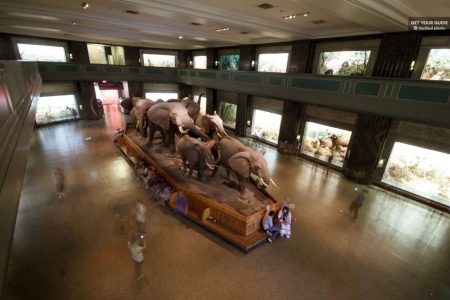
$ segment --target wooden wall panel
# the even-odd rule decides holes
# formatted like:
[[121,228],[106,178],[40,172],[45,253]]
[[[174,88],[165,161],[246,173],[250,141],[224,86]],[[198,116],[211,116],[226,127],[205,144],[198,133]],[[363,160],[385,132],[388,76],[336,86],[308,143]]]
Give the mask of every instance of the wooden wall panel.
[[420,32],[406,32],[387,34],[382,39],[374,67],[373,74],[374,77],[405,78],[409,78],[411,75],[410,66],[412,61],[416,59],[420,46],[422,40],[422,36]]
[[73,57],[71,61],[74,63],[85,64],[89,64],[89,56],[86,42],[74,41],[69,41],[68,44],[68,49],[69,53],[72,53],[72,57]]
[[296,41],[292,43],[291,55],[290,60],[290,64],[288,68],[288,73],[312,73],[312,69],[314,52],[314,42],[309,40],[304,40],[302,41]]
[[0,60],[15,60],[19,59],[16,54],[11,40],[9,36],[7,35],[0,34]]
[[139,60],[140,57],[139,48],[135,47],[128,46],[124,46],[125,64],[131,66],[138,66],[140,65]]

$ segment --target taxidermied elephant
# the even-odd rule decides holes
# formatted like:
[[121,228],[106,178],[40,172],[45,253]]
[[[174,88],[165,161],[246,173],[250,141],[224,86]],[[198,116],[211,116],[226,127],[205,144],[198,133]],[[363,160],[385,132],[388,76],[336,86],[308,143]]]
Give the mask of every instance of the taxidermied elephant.
[[204,172],[207,167],[212,170],[214,169],[214,165],[218,163],[220,157],[215,160],[213,155],[208,147],[207,143],[202,142],[196,139],[186,135],[183,135],[177,142],[177,150],[183,163],[183,171],[186,172],[189,166],[188,176],[192,176],[193,170],[198,170],[198,179],[202,181],[204,180]]
[[[227,172],[227,179],[229,179],[230,171],[232,170],[236,173],[239,183],[241,193],[240,197],[245,200],[247,197],[246,189],[248,180],[251,174],[258,176],[258,183],[264,188],[268,186],[271,182],[276,188],[276,185],[270,177],[266,160],[264,158],[265,152],[258,152],[251,148],[244,145],[237,140],[228,136],[226,136],[220,140],[218,144],[218,150],[220,157],[220,164],[226,168]],[[217,171],[217,167],[214,171],[213,176]]]
[[205,114],[206,115],[199,114],[196,120],[195,124],[202,129],[202,131],[212,139],[218,141],[222,138],[227,135],[223,126],[223,122],[221,118],[216,114],[215,115],[211,115]]
[[153,101],[149,99],[142,98],[136,97],[128,98],[122,101],[121,104],[122,107],[127,110],[131,105],[130,115],[136,123],[136,128],[138,128],[142,137],[146,137],[147,135],[148,122],[147,117],[147,110],[151,107],[156,103],[160,103],[165,101],[160,99],[156,101]]
[[153,136],[156,130],[162,130],[163,134],[165,137],[165,144],[173,153],[174,147],[174,135],[177,129],[182,133],[186,133],[189,131],[205,140],[209,140],[209,137],[196,127],[192,118],[190,117],[189,110],[192,109],[192,105],[197,105],[196,103],[189,101],[183,101],[179,102],[167,102],[155,104],[148,110],[147,115],[150,131],[148,143],[151,145],[153,140]]

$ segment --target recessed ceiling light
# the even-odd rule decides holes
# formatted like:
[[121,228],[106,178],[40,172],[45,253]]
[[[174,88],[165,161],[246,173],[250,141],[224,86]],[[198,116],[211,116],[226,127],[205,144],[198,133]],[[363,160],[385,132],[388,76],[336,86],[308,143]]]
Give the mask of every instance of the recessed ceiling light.
[[243,31],[239,33],[243,34],[247,34],[249,33],[245,31]]
[[303,15],[305,17],[309,16],[310,12],[304,12]]
[[76,26],[74,25],[77,25],[77,23],[78,22],[74,21],[73,20],[72,25]]
[[315,20],[313,21],[311,22],[315,24],[321,24],[326,22],[323,20]]
[[126,13],[133,14],[133,15],[137,15],[139,13],[136,11],[130,10],[126,10]]
[[178,38],[181,39],[185,38],[184,37],[180,35]]
[[87,2],[83,2],[81,5],[81,6],[83,9],[87,9],[89,6],[89,4]]
[[263,9],[270,9],[274,7],[273,5],[266,3],[264,3],[257,6]]
[[198,26],[202,24],[195,22],[191,22],[190,25]]
[[215,30],[218,32],[228,31],[230,29],[228,28],[220,28]]

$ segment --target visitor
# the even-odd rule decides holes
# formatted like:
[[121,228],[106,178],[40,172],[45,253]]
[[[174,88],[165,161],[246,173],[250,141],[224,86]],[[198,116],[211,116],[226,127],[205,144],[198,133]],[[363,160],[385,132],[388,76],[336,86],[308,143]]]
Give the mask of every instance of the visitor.
[[124,201],[120,199],[114,204],[113,209],[114,213],[116,217],[117,222],[119,225],[119,231],[123,233],[126,233],[128,228],[128,207]]
[[[350,212],[354,215],[351,216],[355,219],[357,218],[358,214],[358,212],[360,208],[364,202],[369,191],[368,190],[364,188],[365,189],[360,190],[355,198],[352,202],[349,208]],[[358,188],[355,188],[356,191],[358,191]]]
[[146,215],[145,217],[146,212],[146,208],[142,200],[138,200],[135,211],[135,218],[137,230],[140,232],[145,232],[145,223]]
[[124,130],[120,129],[121,128],[117,128],[117,129],[114,134],[115,134],[114,141],[114,143],[116,143],[122,138],[124,134]]
[[291,235],[291,226],[292,216],[290,211],[287,205],[283,205],[282,209],[279,211],[278,216],[278,220],[280,224],[280,229],[281,227],[280,234],[281,236],[289,239]]
[[266,213],[264,217],[263,216],[262,224],[263,230],[267,233],[268,237],[267,236],[267,241],[271,243],[273,239],[274,238],[278,236],[280,232],[280,228],[276,226],[273,225],[273,217],[275,213],[274,211],[270,209],[270,206],[266,206]]
[[56,187],[56,191],[58,195],[58,198],[61,199],[65,198],[64,188],[64,184],[65,178],[64,174],[61,168],[60,167],[56,167],[54,173],[54,178]]
[[146,240],[144,239],[144,235],[138,232],[138,236],[133,236],[128,243],[128,247],[131,253],[133,261],[134,261],[134,279],[137,280],[143,279],[144,275],[142,271],[144,259],[143,251],[146,247]]

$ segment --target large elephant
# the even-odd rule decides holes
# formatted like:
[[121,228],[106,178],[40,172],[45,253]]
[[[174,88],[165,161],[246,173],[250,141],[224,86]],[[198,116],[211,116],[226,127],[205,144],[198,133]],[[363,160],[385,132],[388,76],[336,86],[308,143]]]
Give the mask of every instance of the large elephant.
[[204,172],[207,167],[212,170],[214,170],[214,165],[218,163],[220,157],[216,160],[208,147],[208,144],[186,135],[183,135],[177,142],[177,150],[183,163],[183,171],[186,172],[189,166],[188,176],[192,176],[193,170],[198,170],[198,179],[202,181],[204,180]]
[[153,136],[156,130],[161,130],[165,138],[165,144],[173,153],[174,149],[174,135],[177,129],[182,133],[186,133],[189,131],[205,140],[209,140],[209,137],[195,126],[194,122],[189,113],[190,109],[192,109],[192,105],[197,105],[196,103],[189,101],[183,101],[179,102],[167,102],[155,104],[148,110],[147,115],[150,132],[148,142],[150,146],[153,140]]
[[136,126],[139,130],[142,137],[147,137],[147,132],[148,126],[147,113],[148,109],[156,103],[160,103],[165,101],[160,99],[156,101],[151,100],[137,97],[129,98],[122,100],[121,105],[125,110],[129,110],[131,106],[130,115],[134,120],[136,122]]
[[[239,182],[240,190],[240,196],[243,200],[248,198],[246,191],[248,180],[251,174],[258,176],[258,183],[264,188],[268,186],[271,182],[275,187],[276,185],[270,177],[267,162],[264,158],[265,152],[258,152],[251,148],[244,145],[237,140],[228,136],[224,136],[218,143],[218,151],[220,155],[220,164],[226,168],[227,172],[227,178],[229,181],[230,171],[233,170],[236,174]],[[214,175],[217,171],[217,167],[213,174]]]
[[210,137],[210,138],[215,140],[218,141],[222,138],[227,135],[223,126],[223,122],[221,118],[216,114],[212,115],[207,114],[203,115],[202,114],[198,114],[198,115],[195,122],[196,126],[200,127],[204,133]]

